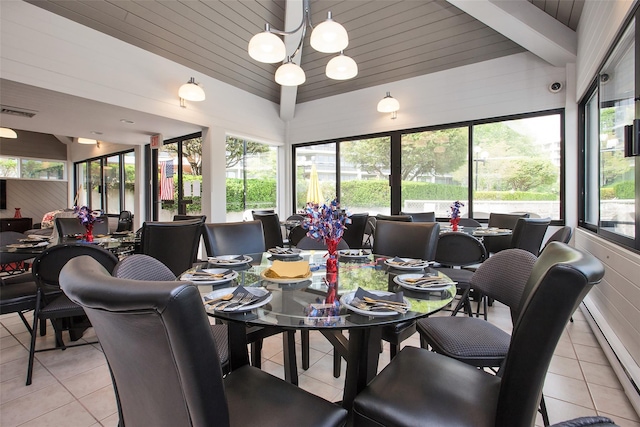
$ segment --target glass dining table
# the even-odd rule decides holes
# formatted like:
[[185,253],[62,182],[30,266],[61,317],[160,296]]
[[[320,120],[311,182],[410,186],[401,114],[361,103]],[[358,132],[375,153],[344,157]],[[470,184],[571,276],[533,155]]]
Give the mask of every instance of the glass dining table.
[[[456,294],[456,285],[452,282],[434,288],[402,287],[396,277],[406,274],[416,277],[428,276],[448,281],[447,277],[427,267],[401,270],[389,266],[387,258],[367,254],[340,259],[338,264],[337,299],[332,305],[325,302],[327,291],[324,251],[303,251],[279,257],[268,253],[250,255],[251,262],[218,265],[205,262],[184,273],[179,279],[192,281],[198,286],[204,299],[231,295],[239,289],[249,290],[262,297],[260,302],[246,306],[243,311],[216,310],[213,305],[205,304],[207,313],[228,325],[231,370],[249,363],[246,333],[246,326],[277,327],[282,329],[285,358],[285,379],[297,385],[297,375],[294,340],[296,331],[318,330],[329,340],[338,354],[346,359],[347,367],[342,405],[349,410],[355,397],[377,373],[382,327],[402,322],[413,321],[436,312],[449,304]],[[379,311],[358,308],[351,299],[356,291],[364,291],[378,295],[403,292],[401,296],[410,308],[405,312],[383,309]],[[275,259],[286,261],[308,261],[311,271],[309,277],[294,279],[270,279],[264,275]],[[211,281],[203,280],[197,274],[221,270],[225,277]]]

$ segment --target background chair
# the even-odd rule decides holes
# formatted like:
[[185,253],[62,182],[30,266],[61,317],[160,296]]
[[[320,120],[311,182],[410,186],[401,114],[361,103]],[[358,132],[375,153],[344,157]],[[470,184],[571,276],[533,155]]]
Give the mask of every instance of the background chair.
[[121,425],[162,427],[219,425],[250,426],[275,426],[291,423],[319,426],[340,426],[345,424],[347,411],[251,366],[244,366],[223,377],[215,343],[198,289],[194,284],[159,281],[139,281],[114,278],[96,263],[84,257],[77,257],[66,266],[61,275],[62,288],[71,298],[83,307],[91,320],[109,365],[117,398]]
[[370,215],[367,220],[367,225],[366,223],[363,239],[364,239],[363,248],[372,248],[373,244],[373,238],[375,231],[376,217]]
[[387,215],[377,214],[375,218],[377,219],[375,220],[395,221],[404,222],[413,222],[413,218],[409,215]]
[[132,212],[124,210],[126,211],[121,211],[119,217],[116,232],[133,231],[133,217]]
[[203,237],[207,254],[211,257],[223,255],[258,255],[262,258],[262,253],[266,251],[262,222],[258,220],[253,221],[222,223],[214,223],[204,224],[203,229]]
[[201,223],[205,223],[207,218],[206,215],[180,215],[178,214],[173,216],[173,221],[177,221],[192,220],[197,219],[201,220]]
[[357,249],[364,247],[364,239],[365,229],[367,225],[367,221],[369,217],[369,213],[359,213],[350,215],[351,223],[346,225],[346,229],[344,230],[343,239],[350,248]]
[[472,218],[460,218],[459,225],[465,227],[481,227],[482,225],[480,222]]
[[400,212],[400,215],[407,215],[412,217],[412,222],[435,222],[436,220],[435,212],[418,212],[414,213],[410,212]]
[[377,220],[376,223],[373,246],[373,253],[379,255],[394,256],[430,260],[434,259],[440,227],[439,223],[411,223],[396,221]]
[[263,225],[264,240],[267,249],[284,246],[284,241],[279,218],[277,213],[253,213],[253,219],[261,221]]
[[573,230],[571,226],[562,226],[557,230],[549,237],[545,243],[545,246],[551,242],[556,241],[564,243],[568,243],[571,239]]
[[[73,235],[84,235],[87,231],[84,225],[80,222],[78,218],[55,217],[55,226],[58,232],[59,241],[68,236]],[[109,234],[108,216],[102,215],[94,222],[93,231],[94,236],[99,235],[104,235]]]
[[546,233],[548,227],[550,223],[550,219],[528,218],[519,218],[517,222],[512,234],[511,247],[526,250],[537,256],[539,255],[542,242]]
[[[528,218],[528,213],[518,214],[513,214],[491,213],[489,217],[488,227],[504,228],[513,230],[519,218]],[[490,255],[506,249],[511,248],[512,235],[505,236],[485,236],[483,242],[487,251]]]
[[[480,426],[493,426],[497,427],[533,425],[540,400],[545,377],[555,348],[569,318],[592,287],[600,281],[604,274],[604,267],[595,257],[555,241],[540,255],[526,284],[519,316],[515,323],[507,356],[497,376],[455,359],[421,349],[407,347],[356,397],[353,407],[355,426],[387,425],[402,426],[431,425]],[[452,320],[472,320],[473,318],[445,317]]]
[[433,268],[446,275],[454,281],[458,283],[458,293],[460,297],[458,302],[452,310],[452,316],[455,316],[463,306],[467,314],[472,317],[472,311],[469,299],[469,295],[471,287],[471,280],[474,273],[475,272],[461,268],[466,266],[480,264],[486,260],[487,256],[487,252],[482,242],[469,234],[462,232],[449,232],[440,234],[437,243],[436,251],[434,260],[439,264]]
[[[150,281],[175,281],[176,277],[170,269],[155,258],[142,254],[134,254],[123,259],[117,263],[112,273],[114,277],[124,279]],[[228,372],[229,349],[228,340],[228,329],[226,325],[220,324],[211,325],[211,329],[215,341],[219,359],[224,372]]]
[[159,260],[165,265],[177,276],[192,267],[193,263],[196,258],[202,229],[202,224],[201,219],[194,219],[190,220],[169,222],[144,222],[141,234],[141,252]]
[[289,234],[288,240],[290,246],[297,246],[301,239],[306,236],[307,230],[302,227],[303,226],[298,225],[293,228]]
[[[61,244],[49,248],[37,256],[32,267],[33,276],[37,287],[36,301],[32,326],[26,385],[31,385],[34,359],[36,352],[46,351],[66,348],[62,336],[62,330],[69,330],[71,340],[78,340],[77,330],[82,330],[89,326],[84,317],[84,312],[82,308],[70,300],[64,293],[60,292],[59,281],[60,272],[64,265],[71,259],[82,255],[86,255],[94,259],[109,272],[113,270],[118,261],[117,257],[112,253],[94,245],[80,244]],[[50,320],[55,332],[56,348],[35,349],[38,322]]]
[[[312,238],[308,236],[304,236],[298,243],[296,246],[298,249],[305,250],[327,250],[327,247],[325,243]],[[341,239],[337,246],[338,250],[345,249],[349,249],[349,246],[345,240]]]

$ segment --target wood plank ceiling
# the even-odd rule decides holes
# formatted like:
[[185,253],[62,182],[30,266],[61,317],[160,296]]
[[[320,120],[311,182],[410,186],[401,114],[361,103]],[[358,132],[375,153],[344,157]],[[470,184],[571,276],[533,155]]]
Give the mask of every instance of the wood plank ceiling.
[[[307,34],[302,51],[301,64],[307,76],[307,82],[298,87],[297,104],[342,93],[483,61],[524,51],[522,47],[443,0],[351,0],[347,1],[311,0],[312,21],[315,25],[326,19],[327,11],[331,11],[334,19],[347,29],[350,41],[345,53],[357,62],[360,71],[356,78],[346,81],[334,81],[324,75],[325,64],[335,55],[318,53],[309,46]],[[253,35],[263,30],[265,23],[283,30],[286,0],[191,0],[187,1],[115,0],[25,0],[30,3],[186,66],[198,72],[229,84],[276,103],[280,102],[280,88],[273,77],[278,64],[262,64],[250,59],[246,46]],[[575,30],[582,10],[583,0],[527,0],[567,26]]]

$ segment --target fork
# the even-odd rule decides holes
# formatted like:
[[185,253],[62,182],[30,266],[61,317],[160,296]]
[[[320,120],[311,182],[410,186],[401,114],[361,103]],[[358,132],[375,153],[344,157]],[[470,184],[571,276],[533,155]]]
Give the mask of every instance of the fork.
[[249,292],[247,292],[247,294],[239,301],[238,302],[236,306],[232,307],[229,308],[228,311],[234,311],[244,306],[249,304],[256,299],[256,296]]
[[231,304],[235,304],[242,300],[245,296],[245,292],[240,292],[237,294],[230,300],[225,303],[215,306],[215,310],[223,310]]

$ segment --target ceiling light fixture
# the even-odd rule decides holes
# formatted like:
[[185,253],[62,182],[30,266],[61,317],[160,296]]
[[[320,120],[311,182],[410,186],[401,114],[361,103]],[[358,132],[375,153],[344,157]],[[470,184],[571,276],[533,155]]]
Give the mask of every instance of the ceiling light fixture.
[[185,101],[204,101],[206,97],[204,90],[196,82],[194,77],[191,77],[189,81],[181,86],[178,93],[180,100],[180,106],[186,109]]
[[[248,53],[254,60],[265,63],[271,63],[284,62],[277,70],[275,74],[275,81],[282,86],[297,86],[305,82],[306,77],[302,68],[297,64],[293,60],[300,51],[307,31],[307,27],[312,29],[310,44],[316,50],[323,53],[335,53],[340,52],[340,56],[333,58],[327,65],[326,74],[330,79],[345,80],[355,77],[358,72],[357,64],[354,60],[343,53],[349,42],[347,33],[344,27],[333,20],[330,10],[327,16],[327,20],[314,28],[311,19],[310,0],[303,0],[303,16],[300,25],[292,31],[286,31],[274,29],[267,23],[264,31],[253,36],[248,44]],[[288,36],[296,34],[300,31],[300,39],[295,50],[291,55],[287,55],[286,48],[283,40],[279,36]]]
[[81,137],[77,139],[77,141],[79,144],[92,145],[97,145],[97,140],[88,138],[81,138]]
[[17,138],[17,134],[13,129],[2,127],[0,127],[0,138],[15,139]]
[[392,114],[391,118],[396,120],[397,116],[397,112],[400,106],[398,101],[390,95],[390,92],[387,92],[385,97],[378,103],[377,107],[377,111],[383,113],[390,113]]

